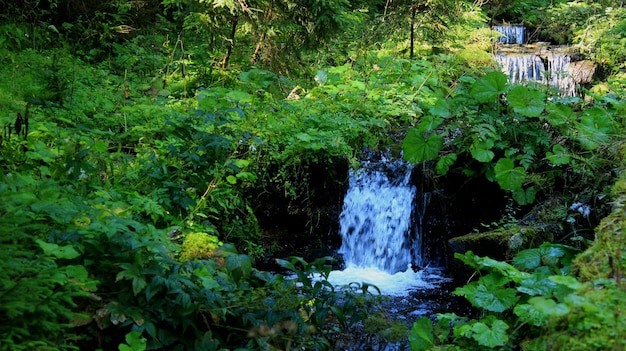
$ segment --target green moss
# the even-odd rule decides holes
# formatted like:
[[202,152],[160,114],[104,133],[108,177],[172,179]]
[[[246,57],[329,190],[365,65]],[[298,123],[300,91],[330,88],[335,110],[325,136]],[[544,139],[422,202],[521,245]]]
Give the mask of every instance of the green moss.
[[185,235],[182,245],[182,251],[180,254],[180,260],[184,262],[199,259],[204,259],[211,258],[215,250],[222,244],[217,237],[203,232],[197,232],[195,233],[190,233]]
[[487,256],[498,259],[509,259],[511,255],[520,250],[531,247],[532,245],[536,246],[540,243],[550,239],[551,234],[542,227],[520,226],[512,226],[514,227],[479,233],[474,233],[450,239],[449,244],[454,252],[463,253],[469,250],[483,256]]
[[598,286],[590,286],[587,290],[578,292],[578,298],[576,303],[569,303],[573,307],[565,318],[553,321],[545,329],[545,334],[538,338],[524,341],[521,346],[523,350],[559,350],[576,351],[599,350],[624,350],[626,346],[626,306],[626,291],[618,285],[611,284],[602,286],[601,290]]

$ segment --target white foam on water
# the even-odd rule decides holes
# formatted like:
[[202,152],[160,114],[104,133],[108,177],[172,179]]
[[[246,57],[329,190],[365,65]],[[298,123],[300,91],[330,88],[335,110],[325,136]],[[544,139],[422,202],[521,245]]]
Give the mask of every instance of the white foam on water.
[[[340,288],[347,285],[364,283],[378,287],[382,295],[395,296],[407,296],[411,291],[421,289],[432,289],[437,287],[438,283],[447,280],[436,272],[427,269],[415,272],[411,269],[393,274],[374,268],[350,267],[340,271],[332,271],[327,280],[336,287]],[[375,294],[378,292],[375,289],[370,287],[368,291]]]

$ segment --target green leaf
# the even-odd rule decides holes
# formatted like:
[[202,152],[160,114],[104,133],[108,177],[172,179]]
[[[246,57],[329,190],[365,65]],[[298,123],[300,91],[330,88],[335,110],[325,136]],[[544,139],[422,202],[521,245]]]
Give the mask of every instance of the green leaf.
[[478,102],[483,103],[496,100],[500,94],[504,93],[508,87],[507,76],[503,73],[498,71],[494,71],[487,74],[483,77],[475,82],[470,93]]
[[546,154],[546,158],[554,165],[557,166],[564,165],[570,163],[570,154],[565,147],[559,144],[554,144],[551,153],[549,150]]
[[473,306],[494,312],[502,312],[513,306],[517,299],[517,291],[509,288],[499,289],[491,289],[484,285],[477,282],[473,282],[462,287],[456,289],[453,294],[465,297]]
[[518,252],[513,259],[512,264],[521,269],[532,270],[540,266],[541,264],[541,254],[539,249],[528,249]]
[[215,290],[219,290],[221,286],[218,281],[215,280],[213,274],[211,274],[206,267],[203,266],[195,270],[194,269],[194,274],[196,274],[200,279],[203,288],[205,289],[214,291]]
[[577,135],[577,139],[585,149],[592,150],[596,148],[601,144],[607,143],[609,140],[609,135],[614,134],[614,122],[609,114],[604,110],[596,106],[595,108],[585,111],[580,122],[576,124],[579,134]]
[[457,154],[455,153],[451,153],[440,157],[436,164],[436,167],[435,167],[437,174],[441,175],[445,175],[457,159]]
[[444,139],[440,135],[433,133],[422,133],[413,127],[407,134],[403,142],[403,148],[404,152],[403,156],[405,160],[412,163],[416,163],[431,160],[437,157],[444,144]]
[[132,287],[134,295],[138,295],[142,290],[146,288],[147,284],[146,280],[142,277],[136,277],[132,279]]
[[526,174],[525,170],[521,167],[514,167],[514,163],[511,159],[505,158],[501,158],[497,163],[494,168],[496,180],[503,190],[515,190],[521,188],[523,183],[526,178]]
[[532,305],[528,304],[520,304],[515,307],[513,311],[515,315],[517,315],[522,322],[527,323],[534,326],[542,326],[547,319],[545,315],[536,310]]
[[565,124],[570,121],[576,121],[576,116],[572,109],[568,106],[563,104],[557,104],[549,103],[546,107],[547,114],[545,117],[546,121],[553,126],[557,127]]
[[473,158],[480,162],[490,162],[493,158],[495,156],[494,152],[489,149],[494,145],[492,141],[487,142],[483,142],[473,143],[470,148],[470,152]]
[[426,317],[422,317],[415,322],[412,327],[409,336],[409,340],[410,346],[412,351],[422,351],[429,350],[435,344],[435,340],[433,330],[432,323],[430,319]]
[[569,313],[569,307],[562,303],[558,303],[550,298],[540,296],[538,297],[533,297],[528,300],[528,303],[533,306],[536,310],[544,315],[549,316],[554,316],[556,317],[563,316]]
[[500,320],[495,320],[490,328],[486,323],[479,322],[475,323],[472,327],[472,331],[475,333],[472,336],[480,345],[492,348],[499,346],[503,346],[509,339],[508,335],[506,331],[509,327],[504,321]]
[[537,117],[541,115],[545,107],[545,94],[538,90],[519,85],[511,90],[507,95],[507,100],[514,111],[528,117]]
[[547,279],[557,284],[565,286],[573,290],[575,290],[579,289],[584,285],[578,281],[575,277],[569,276],[552,276]]
[[252,268],[252,261],[249,256],[240,254],[234,255],[228,255],[226,258],[226,269],[232,274],[233,278],[237,281],[241,281],[246,278],[251,274]]
[[121,344],[118,347],[119,351],[142,351],[146,350],[147,343],[147,339],[141,336],[141,333],[136,331],[130,331],[125,337],[126,343],[129,345]]
[[445,118],[449,117],[451,115],[450,110],[450,108],[446,99],[439,99],[435,104],[435,105],[431,107],[429,111],[432,115],[440,117]]
[[237,179],[236,177],[232,175],[228,175],[226,178],[226,180],[228,183],[233,185],[237,183]]
[[514,200],[520,205],[524,205],[531,204],[534,202],[536,194],[536,189],[533,187],[529,187],[529,188],[525,190],[521,188],[514,190],[513,191],[512,195]]
[[48,243],[37,238],[36,242],[44,252],[47,255],[53,256],[57,258],[64,259],[72,259],[77,257],[81,254],[70,245],[62,246],[52,243]]

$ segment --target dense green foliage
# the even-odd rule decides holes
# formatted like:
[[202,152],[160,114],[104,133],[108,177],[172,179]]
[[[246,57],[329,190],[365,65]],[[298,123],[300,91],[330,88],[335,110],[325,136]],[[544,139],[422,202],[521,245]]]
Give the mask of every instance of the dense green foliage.
[[[298,257],[277,261],[283,274],[260,271],[254,263],[280,244],[263,235],[251,204],[258,193],[280,193],[290,201],[290,210],[308,209],[318,168],[332,171],[337,163],[356,163],[363,147],[388,147],[392,133],[410,126],[403,145],[407,161],[434,167],[439,178],[454,172],[495,181],[522,206],[560,195],[572,201],[584,187],[584,197],[599,197],[615,175],[615,154],[624,126],[624,8],[616,2],[518,1],[487,4],[462,1],[335,1],[58,0],[10,2],[0,17],[0,191],[0,350],[104,350],[333,349],[333,337],[351,324],[369,318],[386,328],[367,308],[379,301],[372,286],[332,287],[325,279],[330,269],[326,258],[309,263]],[[482,311],[481,317],[467,320],[451,314],[441,315],[434,331],[429,320],[421,320],[412,328],[412,348],[440,347],[473,349],[523,346],[528,349],[583,348],[593,344],[599,349],[623,339],[598,327],[601,321],[617,331],[624,321],[612,308],[622,306],[621,254],[578,256],[610,268],[598,277],[578,263],[579,280],[568,275],[576,250],[562,245],[549,244],[519,253],[511,264],[467,254],[459,258],[486,275],[456,291]],[[605,80],[597,81],[586,98],[563,99],[543,86],[510,86],[503,74],[495,72],[489,51],[496,36],[486,25],[491,20],[510,20],[514,16],[561,41],[572,41],[601,66]],[[586,336],[578,345],[564,340],[571,330]],[[619,226],[604,223],[608,246]],[[313,212],[307,225],[316,225]]]

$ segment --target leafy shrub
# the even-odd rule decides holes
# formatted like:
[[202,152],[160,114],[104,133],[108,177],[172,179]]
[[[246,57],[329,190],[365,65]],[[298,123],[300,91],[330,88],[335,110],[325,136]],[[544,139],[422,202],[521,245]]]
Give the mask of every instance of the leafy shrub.
[[483,175],[499,184],[501,188],[510,192],[517,203],[522,205],[533,203],[538,192],[571,169],[573,173],[583,177],[591,177],[594,169],[602,165],[601,153],[614,137],[617,132],[615,117],[621,105],[610,99],[599,100],[593,105],[576,112],[570,106],[555,99],[548,101],[545,92],[536,88],[521,86],[509,86],[506,76],[500,72],[491,72],[478,79],[467,77],[460,80],[465,83],[457,87],[456,94],[448,99],[442,99],[433,104],[417,126],[409,131],[403,143],[404,158],[413,163],[436,160],[436,172],[443,176],[457,164],[462,163],[460,171],[470,176]]

